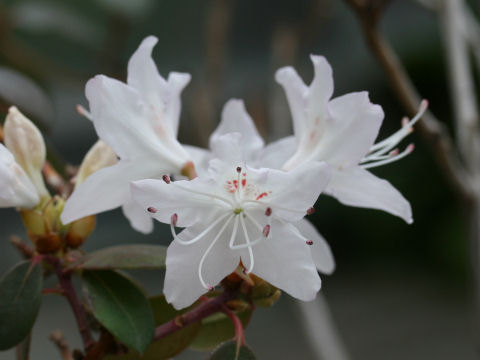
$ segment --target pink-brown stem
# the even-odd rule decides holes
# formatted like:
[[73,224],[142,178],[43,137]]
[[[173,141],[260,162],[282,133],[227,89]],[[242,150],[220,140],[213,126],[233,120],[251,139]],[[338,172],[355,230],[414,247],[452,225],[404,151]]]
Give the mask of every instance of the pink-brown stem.
[[245,345],[245,337],[243,325],[241,321],[237,315],[224,304],[222,306],[222,310],[231,320],[234,326],[235,334],[235,340],[242,345]]
[[235,292],[226,291],[215,298],[206,301],[194,309],[168,322],[157,327],[155,331],[154,340],[158,340],[179,330],[186,326],[201,320],[219,311],[223,311],[223,307],[226,307],[225,303],[235,297]]

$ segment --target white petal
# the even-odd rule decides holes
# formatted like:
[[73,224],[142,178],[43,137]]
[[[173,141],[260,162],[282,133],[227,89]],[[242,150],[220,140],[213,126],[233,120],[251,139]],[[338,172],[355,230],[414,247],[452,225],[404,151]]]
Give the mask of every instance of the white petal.
[[255,176],[254,183],[264,185],[265,190],[271,190],[271,193],[267,192],[260,200],[271,206],[276,216],[290,222],[299,220],[305,216],[306,212],[315,202],[320,194],[325,188],[330,180],[331,170],[327,163],[309,162],[301,165],[289,172],[270,169],[262,169],[257,172],[250,170],[250,174]]
[[253,247],[255,262],[253,273],[286,292],[292,296],[301,300],[310,301],[314,299],[321,286],[321,282],[311,256],[309,247],[304,240],[298,237],[291,224],[286,224],[275,221],[272,224],[270,235],[268,239]]
[[215,148],[214,144],[220,136],[230,133],[241,133],[241,142],[240,144],[245,158],[248,159],[252,158],[264,146],[264,142],[258,132],[252,119],[247,112],[243,100],[231,99],[225,105],[222,112],[221,121],[217,128],[212,134],[210,138],[210,148]]
[[[129,184],[131,181],[161,176],[162,173],[160,169],[153,171],[138,160],[121,160],[116,165],[102,169],[92,174],[82,183],[78,186],[66,202],[61,217],[62,222],[66,224],[83,217],[94,214],[113,209],[122,205],[130,199]],[[158,170],[158,173],[154,172]]]
[[167,82],[159,73],[151,55],[153,47],[157,44],[158,39],[152,35],[143,40],[139,47],[129,60],[128,69],[128,78],[127,83],[139,91],[143,99],[153,110],[157,117],[157,121],[164,122],[164,127],[171,137],[176,137],[178,129],[178,123],[180,111],[180,93],[190,80],[190,74],[170,73]]
[[158,140],[152,127],[147,110],[144,104],[141,100],[138,91],[117,80],[109,78],[103,75],[99,75],[89,80],[86,85],[86,95],[89,101],[92,116],[95,128],[100,138],[112,148],[117,155],[124,159],[137,155],[151,152],[158,147]]
[[215,215],[221,207],[222,203],[213,198],[219,187],[214,180],[207,178],[202,178],[198,177],[190,181],[180,180],[168,184],[161,180],[145,180],[137,181],[131,184],[131,191],[133,199],[145,209],[152,207],[156,209],[156,213],[151,213],[151,216],[161,222],[170,224],[172,214],[177,214],[178,219],[177,226],[182,227],[187,227],[201,221],[204,222]]
[[308,101],[309,120],[312,121],[317,117],[325,119],[328,113],[327,104],[333,93],[333,78],[331,66],[326,59],[322,56],[311,55],[310,57],[314,67],[314,78],[309,88]]
[[242,165],[246,161],[248,161],[242,147],[242,143],[243,139],[240,133],[227,133],[227,134],[216,137],[215,141],[211,142],[211,149],[214,157],[230,163],[235,164]]
[[122,209],[124,215],[129,221],[132,228],[144,234],[150,234],[153,230],[153,222],[151,218],[145,209],[137,203],[130,199],[125,203],[123,204]]
[[285,162],[294,154],[297,146],[297,142],[294,136],[288,136],[268,144],[265,148],[261,150],[258,156],[255,160],[254,166],[258,167],[262,167],[276,169],[280,169]]
[[398,190],[393,187],[388,181],[379,178],[358,166],[340,171],[333,171],[332,179],[326,190],[327,193],[333,196],[345,205],[383,210],[392,214],[400,217],[408,223],[413,223],[411,206]]
[[[173,304],[175,308],[180,309],[190,305],[200,296],[207,291],[201,284],[198,274],[199,264],[208,247],[213,241],[223,224],[222,223],[217,225],[214,229],[203,238],[194,244],[188,245],[182,245],[175,241],[171,243],[167,251],[164,293],[168,302]],[[202,275],[206,283],[210,285],[215,286],[226,276],[233,272],[240,262],[240,252],[235,252],[229,249],[228,244],[231,230],[229,226],[217,241],[205,259],[202,269]],[[186,241],[193,238],[205,229],[205,225],[196,225],[186,229],[179,234],[180,239]]]
[[300,232],[304,237],[308,239],[313,241],[313,245],[310,246],[310,248],[313,260],[318,270],[322,273],[327,274],[331,274],[335,269],[335,261],[331,251],[330,247],[323,237],[311,223],[307,219],[303,219],[293,224]]
[[37,205],[40,200],[36,189],[20,165],[16,163],[12,154],[0,143],[0,207],[10,207],[31,208]]
[[275,77],[276,81],[283,87],[286,94],[293,120],[294,132],[297,139],[301,139],[306,130],[307,112],[306,113],[308,89],[293,67],[284,67],[277,70]]
[[333,99],[329,104],[330,117],[325,128],[325,132],[320,140],[319,149],[315,157],[316,160],[322,161],[326,161],[333,165],[345,167],[357,165],[369,150],[377,137],[384,115],[382,108],[378,105],[372,104],[369,99],[367,92],[358,92],[349,94]]

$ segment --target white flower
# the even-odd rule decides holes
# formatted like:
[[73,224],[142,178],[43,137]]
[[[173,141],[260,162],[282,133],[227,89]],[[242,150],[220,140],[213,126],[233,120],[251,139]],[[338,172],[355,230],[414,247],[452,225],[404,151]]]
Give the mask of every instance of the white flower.
[[[289,172],[271,169],[255,169],[245,165],[242,159],[242,141],[246,141],[237,133],[222,135],[217,143],[225,150],[223,159],[215,159],[210,162],[209,175],[189,181],[181,180],[176,182],[153,180],[136,181],[132,185],[132,195],[153,217],[162,222],[171,224],[174,240],[168,248],[166,264],[167,268],[164,289],[165,296],[177,309],[188,306],[207,290],[213,289],[223,278],[235,270],[241,261],[246,270],[253,273],[295,297],[306,301],[313,300],[321,284],[310,250],[318,245],[295,228],[297,222],[302,220],[328,182],[330,175],[329,166],[324,163],[312,162],[304,164]],[[178,236],[173,226],[186,227]],[[332,266],[328,262],[334,260],[328,259],[324,267]],[[320,247],[328,246],[321,240]]]
[[89,176],[103,168],[114,165],[118,162],[118,158],[111,148],[101,140],[98,140],[90,149],[85,156],[79,168],[75,178],[75,186],[79,185],[86,180]]
[[223,152],[221,139],[223,135],[230,133],[237,133],[241,135],[244,140],[239,144],[242,156],[249,165],[258,168],[262,167],[267,168],[278,169],[283,165],[286,160],[292,156],[296,149],[296,140],[294,136],[290,136],[273,142],[265,146],[265,142],[258,132],[252,119],[247,112],[243,101],[238,99],[230,99],[224,106],[221,116],[221,121],[215,130],[211,135],[209,141],[209,150],[200,148],[193,146],[184,146],[192,156],[198,175],[207,174],[208,164],[211,159],[221,157]]
[[144,40],[129,61],[127,84],[102,75],[93,78],[86,84],[86,95],[89,101],[92,121],[99,138],[110,146],[120,159],[117,164],[97,171],[76,188],[71,197],[67,200],[62,216],[62,222],[68,223],[80,218],[122,206],[124,212],[133,227],[137,230],[147,233],[153,229],[152,221],[137,204],[132,201],[129,191],[129,182],[136,180],[150,178],[158,178],[167,173],[179,174],[190,161],[190,156],[176,139],[181,105],[180,93],[190,80],[190,74],[171,73],[166,81],[161,77],[151,57],[152,50],[157,41],[152,35]]
[[39,203],[40,198],[35,187],[21,166],[15,161],[14,157],[8,149],[0,143],[0,207],[17,207],[29,209],[34,207]]
[[[332,167],[332,178],[325,192],[335,197],[343,204],[361,207],[380,209],[403,218],[408,223],[412,223],[412,214],[410,204],[390,183],[371,174],[367,168],[393,161],[406,155],[413,150],[413,146],[408,146],[405,152],[399,153],[395,151],[388,153],[410,130],[413,123],[419,118],[421,114],[398,133],[385,142],[372,146],[378,134],[384,115],[382,108],[371,103],[366,92],[357,92],[331,99],[333,92],[333,80],[331,67],[324,57],[311,55],[314,68],[314,78],[310,86],[305,85],[294,69],[290,67],[280,68],[276,74],[276,80],[284,87],[292,115],[295,135],[298,143],[297,151],[282,167],[287,170],[291,170],[303,163],[314,160],[328,162]],[[421,113],[425,110],[422,104]]]

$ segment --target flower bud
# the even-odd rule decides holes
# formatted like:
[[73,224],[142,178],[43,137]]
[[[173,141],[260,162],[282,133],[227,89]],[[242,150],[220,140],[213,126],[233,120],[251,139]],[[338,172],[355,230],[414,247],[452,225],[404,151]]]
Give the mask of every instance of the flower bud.
[[77,174],[76,181],[76,186],[83,182],[89,176],[95,172],[105,167],[111,166],[117,163],[118,159],[116,155],[112,149],[106,144],[102,141],[98,140],[91,148],[88,152],[84,158]]
[[36,188],[40,197],[44,197],[48,196],[48,192],[45,186],[42,176],[42,168],[45,162],[46,156],[45,144],[42,135],[36,126],[19,111],[16,107],[11,106],[4,125],[4,141],[6,146],[14,156],[17,163],[20,164]]
[[92,215],[82,218],[71,223],[70,227],[66,235],[65,240],[67,245],[72,248],[77,248],[83,244],[88,237],[93,231],[95,227],[96,221],[96,217],[93,215]]
[[253,274],[249,274],[254,283],[249,296],[255,305],[262,307],[269,307],[273,305],[279,298],[282,292],[275,287],[259,277]]

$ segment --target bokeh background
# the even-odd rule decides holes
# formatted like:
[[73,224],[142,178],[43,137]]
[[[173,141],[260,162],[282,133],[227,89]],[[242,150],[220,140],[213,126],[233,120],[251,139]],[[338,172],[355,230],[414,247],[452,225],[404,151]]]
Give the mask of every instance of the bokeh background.
[[[209,134],[218,122],[222,106],[230,97],[242,98],[262,134],[269,142],[291,133],[290,116],[282,90],[274,81],[274,72],[279,66],[294,65],[307,83],[313,77],[309,54],[320,54],[327,57],[334,70],[335,96],[354,91],[367,90],[373,102],[382,105],[386,114],[380,137],[396,130],[404,113],[376,61],[366,48],[357,20],[349,7],[341,0],[212,0],[208,1],[140,0],[1,0],[0,6],[0,111],[3,119],[9,104],[16,104],[45,131],[53,162],[64,161],[77,165],[96,138],[91,122],[76,113],[75,104],[88,105],[83,93],[86,80],[99,73],[125,80],[127,60],[144,37],[153,33],[160,40],[153,54],[162,75],[174,70],[192,73],[192,81],[183,94],[180,138],[183,143],[206,146]],[[352,359],[410,359],[474,359],[472,292],[465,216],[419,135],[413,133],[405,143],[416,142],[416,151],[405,160],[372,171],[392,182],[412,204],[415,222],[410,226],[396,217],[377,211],[346,207],[325,196],[321,196],[312,219],[332,246],[338,268],[332,276],[323,276],[323,293],[328,300],[340,334]],[[444,57],[437,16],[414,1],[391,1],[380,26],[399,54],[418,88],[439,118],[450,126],[451,114]],[[247,340],[260,359],[315,359],[293,300],[284,294],[273,308],[257,310],[247,332]],[[81,346],[66,300],[47,294],[34,332],[32,360],[58,359],[57,349],[48,340],[49,332],[61,328],[72,346]],[[90,250],[121,243],[168,243],[170,236],[167,228],[157,222],[154,234],[145,236],[133,231],[119,210],[99,215],[96,230],[83,248]],[[21,259],[8,243],[10,234],[24,235],[20,217],[11,208],[0,212],[0,275]],[[159,272],[134,273],[154,295],[161,291],[163,274]],[[207,355],[188,350],[177,359],[202,359]],[[14,353],[0,352],[0,360],[14,360]]]

